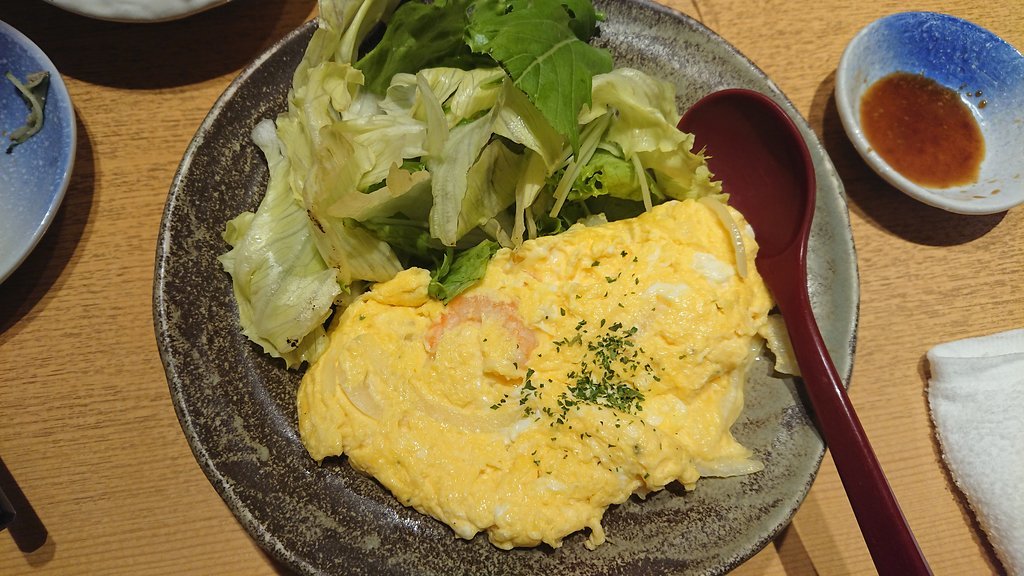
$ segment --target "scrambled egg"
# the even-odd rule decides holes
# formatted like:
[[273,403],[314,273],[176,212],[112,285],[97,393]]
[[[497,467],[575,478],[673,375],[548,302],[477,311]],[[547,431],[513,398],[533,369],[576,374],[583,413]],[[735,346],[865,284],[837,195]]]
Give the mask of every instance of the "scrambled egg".
[[728,430],[741,411],[746,366],[759,348],[771,299],[753,264],[757,246],[741,214],[729,208],[744,237],[748,274],[740,278],[728,229],[705,204],[691,200],[661,204],[638,218],[589,227],[576,226],[561,235],[530,240],[518,249],[498,251],[481,282],[446,305],[428,297],[429,273],[412,268],[370,290],[344,311],[332,326],[330,347],[304,377],[297,399],[301,439],[314,460],[345,454],[353,467],[373,475],[403,503],[446,523],[463,539],[485,530],[492,544],[504,549],[545,543],[557,548],[568,534],[589,528],[588,548],[606,540],[600,521],[608,506],[660,489],[676,480],[691,490],[701,476],[750,473],[761,467]]

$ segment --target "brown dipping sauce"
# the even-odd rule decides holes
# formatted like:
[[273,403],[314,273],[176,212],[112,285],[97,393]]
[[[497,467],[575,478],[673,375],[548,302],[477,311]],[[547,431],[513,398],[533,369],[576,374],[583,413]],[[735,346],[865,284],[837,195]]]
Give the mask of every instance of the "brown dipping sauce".
[[985,151],[984,137],[972,113],[955,92],[922,75],[896,71],[875,82],[864,94],[861,100],[860,113],[863,130],[870,144],[889,165],[908,179],[920,185],[936,188],[944,188],[972,183],[977,180]]

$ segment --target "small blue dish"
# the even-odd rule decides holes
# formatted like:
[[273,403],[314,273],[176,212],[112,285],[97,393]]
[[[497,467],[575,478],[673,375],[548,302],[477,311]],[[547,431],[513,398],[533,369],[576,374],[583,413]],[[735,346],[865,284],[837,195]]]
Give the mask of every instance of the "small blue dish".
[[[1018,50],[991,32],[968,21],[945,14],[926,12],[905,12],[884,17],[866,26],[850,41],[841,58],[836,75],[836,102],[845,131],[865,161],[890,184],[924,203],[959,214],[989,214],[1001,212],[1024,202],[1024,58]],[[894,72],[920,74],[957,93],[977,121],[985,142],[985,153],[978,179],[971,184],[946,188],[931,188],[914,183],[889,166],[872,148],[861,129],[860,114],[861,99],[866,90],[880,79]]]
[[[8,24],[0,21],[0,284],[24,261],[40,240],[52,221],[62,201],[70,179],[76,151],[76,127],[74,110],[64,83],[51,61],[33,42]],[[40,71],[49,71],[49,87],[44,110],[44,122],[41,130],[8,153],[9,135],[25,123],[30,110],[16,88],[5,76],[9,71],[23,83],[28,75]]]

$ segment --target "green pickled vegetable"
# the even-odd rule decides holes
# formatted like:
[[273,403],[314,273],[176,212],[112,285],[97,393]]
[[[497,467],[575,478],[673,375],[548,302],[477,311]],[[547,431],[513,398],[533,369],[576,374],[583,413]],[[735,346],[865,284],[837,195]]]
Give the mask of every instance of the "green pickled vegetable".
[[23,125],[9,134],[11,142],[6,150],[7,155],[12,153],[15,147],[25,142],[40,131],[43,127],[45,116],[45,105],[48,93],[49,83],[49,72],[43,71],[29,74],[23,83],[10,72],[6,72],[6,77],[14,86],[29,108],[29,113]]

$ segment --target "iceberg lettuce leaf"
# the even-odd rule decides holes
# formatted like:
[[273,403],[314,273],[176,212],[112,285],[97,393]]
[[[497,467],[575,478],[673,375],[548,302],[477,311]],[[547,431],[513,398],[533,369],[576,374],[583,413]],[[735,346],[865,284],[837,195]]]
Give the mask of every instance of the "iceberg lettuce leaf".
[[[547,183],[547,171],[543,157],[538,153],[530,152],[526,161],[525,166],[516,183],[515,196],[515,204],[511,234],[511,240],[514,246],[521,245],[527,236],[536,237],[536,223],[529,213],[535,205],[536,200]],[[532,234],[528,234],[532,229]]]
[[634,69],[618,68],[611,72],[597,76],[593,79],[593,93],[591,106],[579,117],[582,123],[587,124],[610,111],[616,112],[604,139],[620,146],[625,158],[630,158],[634,153],[655,150],[674,151],[686,144],[690,137],[675,127],[680,117],[676,111],[675,90],[672,85]]
[[254,139],[262,148],[270,168],[270,181],[267,192],[255,213],[245,212],[228,223],[223,237],[233,248],[218,258],[231,279],[243,333],[272,356],[283,358],[289,367],[296,367],[304,361],[313,361],[327,344],[323,326],[341,289],[334,271],[322,259],[313,239],[305,210],[295,200],[288,189],[285,174],[288,166],[270,127],[263,125],[254,132]]
[[640,183],[634,164],[604,150],[599,150],[592,156],[590,160],[581,170],[568,195],[568,200],[575,201],[604,195],[638,202],[642,201],[642,193]]
[[530,100],[510,82],[505,81],[501,96],[503,104],[499,109],[495,121],[494,132],[535,152],[543,159],[547,173],[551,174],[564,159],[563,151],[566,145],[566,139],[556,131]]
[[482,151],[477,161],[470,169],[467,175],[467,185],[458,219],[457,237],[461,238],[469,231],[490,221],[515,202],[517,182],[523,168],[525,157],[512,151],[500,140],[492,140]]
[[454,246],[459,237],[459,227],[460,215],[468,187],[468,176],[470,169],[476,162],[481,152],[490,139],[492,132],[494,109],[490,112],[473,121],[456,126],[451,130],[440,157],[425,159],[432,176],[432,191],[433,203],[429,215],[430,233],[447,246]]
[[428,68],[413,74],[397,74],[392,81],[380,106],[386,113],[411,116],[420,121],[429,123],[420,77],[424,79],[443,111],[449,127],[474,119],[492,108],[502,92],[503,82],[507,77],[500,68],[483,68],[466,71],[454,68]]
[[388,244],[350,222],[353,217],[365,218],[376,214],[389,215],[398,209],[400,196],[395,197],[387,186],[368,195],[360,191],[358,185],[365,169],[358,160],[357,149],[350,140],[343,123],[337,123],[324,129],[321,135],[325,145],[317,150],[315,167],[310,174],[309,184],[303,188],[303,198],[307,216],[312,223],[312,236],[325,262],[337,271],[339,281],[345,286],[355,280],[383,281],[389,279],[403,268]]
[[675,89],[671,84],[634,69],[618,68],[611,72],[595,77],[592,104],[580,117],[584,124],[594,121],[611,111],[615,113],[604,140],[613,143],[623,152],[623,160],[633,162],[635,156],[642,168],[650,174],[656,191],[670,198],[678,199],[693,198],[720,193],[720,183],[712,181],[702,152],[693,153],[693,136],[675,128],[679,118],[675,103]]

